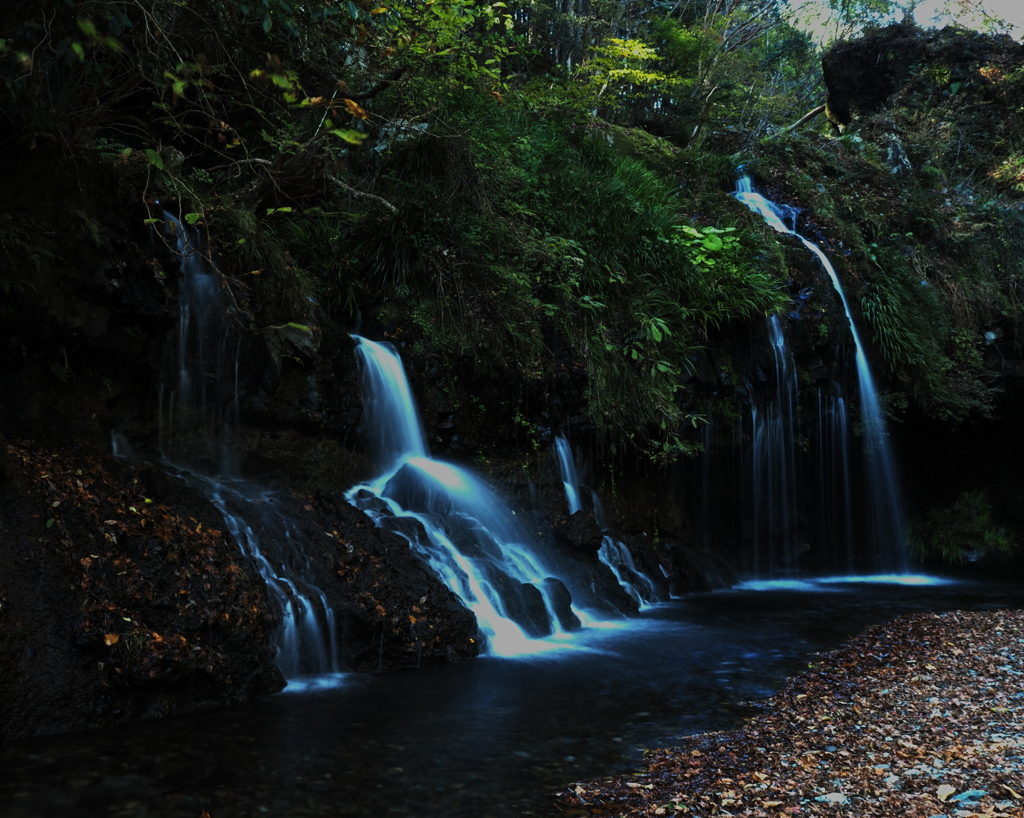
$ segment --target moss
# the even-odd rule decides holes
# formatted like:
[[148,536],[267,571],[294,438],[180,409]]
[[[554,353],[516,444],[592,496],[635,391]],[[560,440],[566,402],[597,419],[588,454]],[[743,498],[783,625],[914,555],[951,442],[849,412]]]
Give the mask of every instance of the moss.
[[675,169],[681,149],[668,140],[655,136],[640,128],[625,128],[609,124],[605,126],[605,137],[613,149],[618,155],[637,159],[653,170],[667,176]]

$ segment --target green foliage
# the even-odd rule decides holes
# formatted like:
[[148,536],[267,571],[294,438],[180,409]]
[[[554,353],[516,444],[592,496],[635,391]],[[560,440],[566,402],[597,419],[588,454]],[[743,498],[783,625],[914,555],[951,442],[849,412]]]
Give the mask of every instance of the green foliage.
[[588,60],[577,71],[577,75],[584,84],[583,103],[595,107],[601,106],[606,115],[612,115],[634,101],[643,99],[654,90],[670,94],[677,83],[667,75],[653,69],[661,59],[656,50],[641,40],[610,37],[592,49]]
[[[571,129],[524,106],[464,101],[448,116],[461,134],[437,134],[390,156],[381,177],[390,182],[385,194],[402,205],[399,220],[362,220],[350,228],[350,245],[367,274],[367,287],[387,302],[382,317],[388,322],[410,321],[428,348],[470,356],[478,373],[517,370],[526,383],[547,378],[568,367],[584,375],[584,409],[609,439],[627,438],[660,461],[690,451],[686,438],[698,420],[685,409],[679,393],[709,335],[731,322],[776,311],[788,302],[774,277],[760,268],[737,228],[694,221],[686,213],[677,186],[597,133]],[[721,212],[731,212],[728,196],[707,192]]]
[[876,347],[892,369],[908,380],[916,373],[926,382],[938,375],[935,370],[942,338],[948,333],[938,296],[928,282],[916,275],[907,260],[907,249],[898,245],[876,246],[872,246],[871,258],[877,267],[870,288],[861,299],[861,309]]
[[950,507],[932,509],[914,527],[910,540],[913,551],[919,558],[940,560],[949,563],[961,563],[967,560],[996,556],[1007,556],[1016,549],[1016,540],[1007,528],[999,523],[986,490],[964,491]]
[[[273,226],[274,233],[294,264],[296,280],[307,283],[300,290],[300,297],[307,297],[305,309],[309,310],[308,299],[313,296],[311,282],[316,281],[315,289],[324,306],[333,314],[346,317],[354,315],[358,312],[360,298],[363,292],[364,278],[354,259],[345,251],[344,236],[348,220],[347,214],[312,208],[297,212],[282,208],[276,212],[288,212],[290,217]],[[293,314],[300,315],[305,313],[297,309]]]

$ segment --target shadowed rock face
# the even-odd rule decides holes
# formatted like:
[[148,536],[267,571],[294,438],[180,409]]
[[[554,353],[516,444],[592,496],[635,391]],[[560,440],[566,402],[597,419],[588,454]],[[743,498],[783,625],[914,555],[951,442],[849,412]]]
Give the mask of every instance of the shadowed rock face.
[[[221,513],[180,479],[143,464],[121,462],[94,450],[12,445],[0,438],[0,651],[6,657],[0,668],[0,741],[242,703],[279,690],[285,682],[274,664],[270,636],[280,616],[255,566],[226,530]],[[378,671],[460,660],[478,653],[476,621],[412,554],[405,540],[377,528],[340,497],[280,495],[278,504],[294,521],[315,577],[336,614],[342,669]]]
[[867,117],[879,111],[893,95],[907,85],[916,69],[924,65],[939,67],[948,73],[949,83],[966,80],[971,66],[990,61],[1000,65],[1019,64],[1024,57],[1024,48],[1007,35],[990,35],[950,28],[926,32],[910,23],[899,23],[866,34],[856,39],[837,42],[822,57],[823,78],[827,89],[827,116],[840,131],[858,118]]
[[267,635],[277,622],[261,579],[231,540],[214,508],[190,493],[153,492],[152,470],[119,464],[105,455],[83,450],[39,449],[3,444],[7,475],[0,486],[0,648],[6,660],[0,666],[0,722],[5,740],[33,734],[70,730],[244,702],[280,689],[284,681],[274,665]]
[[888,27],[876,35],[837,43],[824,54],[822,60],[823,77],[827,88],[827,116],[841,130],[859,116],[866,116],[878,110],[906,78],[910,66],[921,58],[928,43],[918,28],[901,24]]

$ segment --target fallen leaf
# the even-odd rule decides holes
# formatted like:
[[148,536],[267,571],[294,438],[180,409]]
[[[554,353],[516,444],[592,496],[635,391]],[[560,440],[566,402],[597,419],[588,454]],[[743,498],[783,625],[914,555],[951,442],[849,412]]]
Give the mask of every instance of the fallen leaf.
[[948,784],[940,785],[936,793],[937,796],[940,801],[944,802],[952,795],[956,792],[956,788]]

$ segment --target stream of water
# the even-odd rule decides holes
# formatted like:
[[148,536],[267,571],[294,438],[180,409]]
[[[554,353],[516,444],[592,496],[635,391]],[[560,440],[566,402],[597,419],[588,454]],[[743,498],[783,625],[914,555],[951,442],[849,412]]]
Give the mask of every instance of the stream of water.
[[279,694],[253,705],[228,711],[19,742],[0,752],[0,762],[8,775],[0,781],[0,813],[7,818],[99,818],[198,818],[206,809],[212,818],[347,816],[426,818],[505,818],[555,814],[546,793],[569,782],[636,768],[645,748],[673,745],[680,736],[732,726],[753,711],[749,703],[775,692],[786,677],[802,671],[815,652],[835,648],[850,635],[904,611],[1020,605],[1020,586],[968,582],[928,587],[806,582],[790,587],[769,584],[693,596],[649,608],[639,619],[616,630],[580,632],[573,650],[523,659],[488,658],[410,673],[348,676],[341,688]]
[[160,447],[163,463],[219,509],[242,553],[253,560],[278,606],[282,622],[274,631],[275,662],[289,681],[336,675],[339,668],[334,614],[321,590],[311,582],[305,539],[298,525],[278,510],[274,493],[243,479],[238,471],[239,347],[224,279],[203,256],[200,237],[169,213],[162,214],[169,237],[175,242],[181,273],[178,298],[179,323],[159,392]]
[[[778,233],[796,237],[820,263],[841,302],[855,347],[865,470],[865,501],[857,513],[858,517],[866,518],[866,537],[858,549],[856,567],[862,570],[897,572],[906,571],[908,564],[901,496],[895,461],[889,441],[884,415],[864,344],[840,278],[828,257],[818,245],[800,235],[786,220],[795,220],[795,214],[789,209],[776,204],[754,190],[750,176],[742,175],[738,180],[734,197],[764,220],[766,224]],[[779,337],[773,334],[772,342],[774,347]],[[839,570],[849,570],[849,566],[841,566]]]

